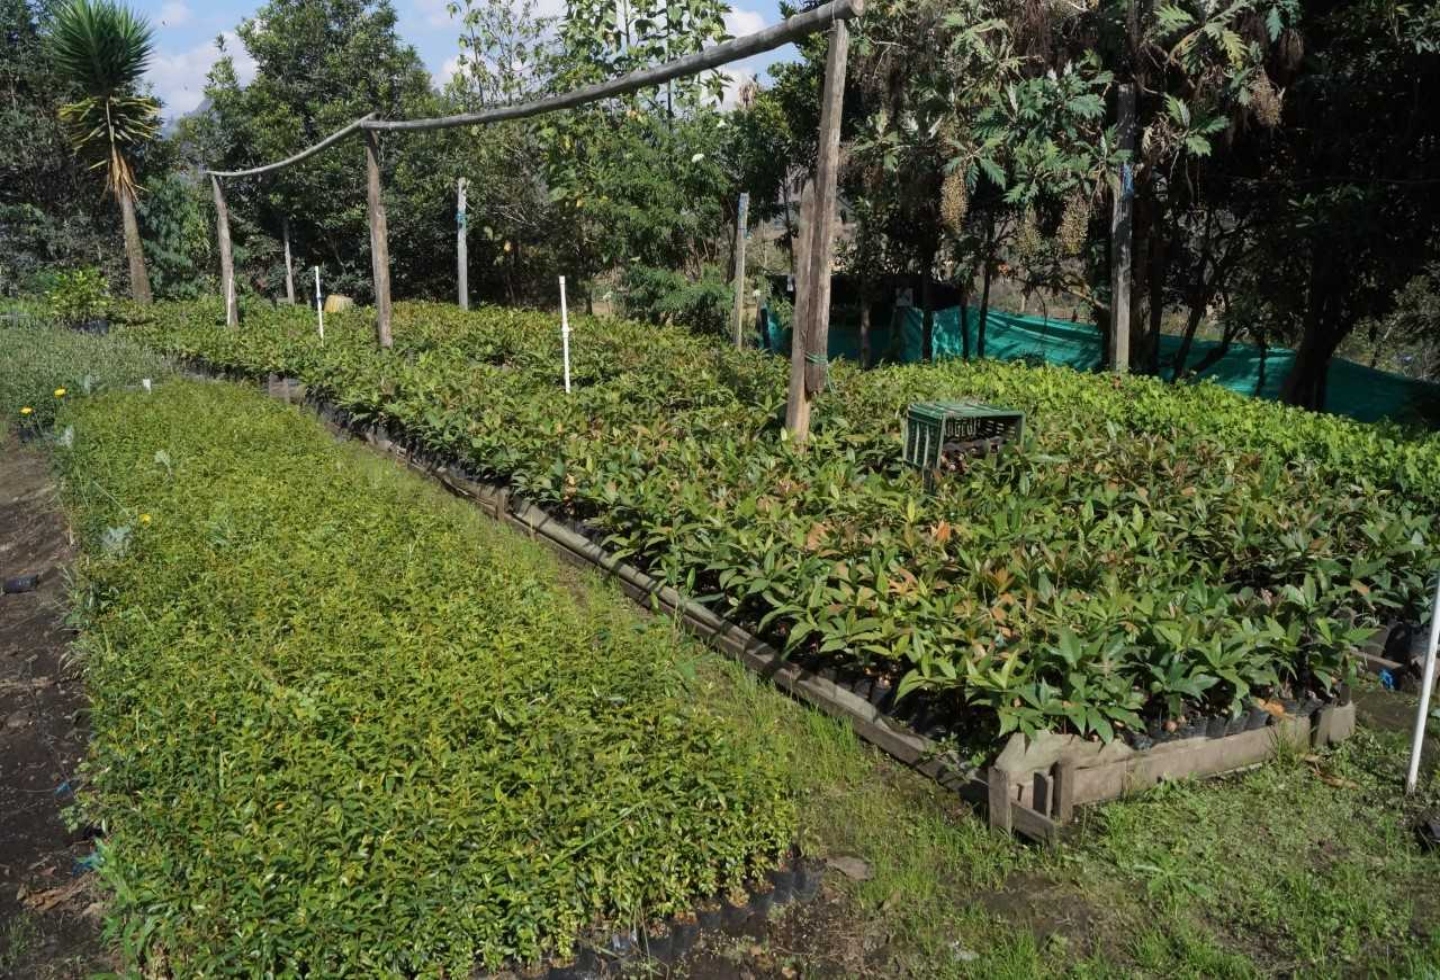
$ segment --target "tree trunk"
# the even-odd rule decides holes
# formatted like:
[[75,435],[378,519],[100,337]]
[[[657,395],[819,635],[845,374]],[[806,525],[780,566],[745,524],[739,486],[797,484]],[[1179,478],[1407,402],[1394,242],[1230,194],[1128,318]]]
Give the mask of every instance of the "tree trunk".
[[216,210],[217,238],[221,272],[221,286],[225,307],[226,325],[231,328],[238,326],[238,306],[237,302],[231,239],[228,216],[228,208],[224,195],[221,178],[212,174],[211,178],[213,198]]
[[1335,350],[1354,324],[1340,324],[1332,311],[1331,298],[1344,289],[1347,284],[1337,281],[1345,274],[1331,267],[1330,258],[1320,242],[1315,244],[1312,253],[1304,331],[1294,363],[1282,389],[1282,402],[1314,410],[1321,410],[1325,407],[1326,384],[1330,362]]
[[862,369],[868,369],[871,365],[871,290],[869,277],[862,274],[860,285],[860,311],[859,320],[860,342],[860,360]]
[[[1128,373],[1130,356],[1130,309],[1133,190],[1131,184],[1133,170],[1131,162],[1125,162],[1112,185],[1111,256],[1111,314],[1110,335],[1107,353],[1113,372]],[[1129,151],[1133,160],[1135,141],[1136,90],[1134,84],[1121,84],[1117,93],[1117,125],[1121,149]]]
[[737,213],[735,240],[732,258],[733,268],[733,338],[735,346],[740,350],[745,347],[744,316],[746,273],[746,233],[750,195],[746,192],[740,195]]
[[991,216],[987,218],[985,244],[982,262],[982,293],[978,319],[976,353],[978,358],[983,360],[986,356],[986,347],[989,301],[994,269],[993,255],[994,243],[994,220]]
[[1327,335],[1330,331],[1319,330],[1307,331],[1296,353],[1296,358],[1282,389],[1282,400],[1288,404],[1317,411],[1323,410],[1325,406],[1328,371],[1337,341],[1331,341]]
[[127,188],[121,188],[117,194],[122,214],[125,251],[127,256],[129,271],[131,294],[135,302],[148,306],[153,300],[135,209],[133,191]]
[[377,340],[380,348],[392,347],[390,276],[387,224],[382,189],[378,138],[375,132],[366,129],[364,133],[367,167],[367,199],[372,258],[372,269],[376,315]]
[[293,263],[290,236],[290,223],[287,215],[282,220],[282,231],[286,277],[286,298],[289,305],[295,305],[296,299],[294,281]]
[[1173,362],[1171,380],[1176,383],[1183,377],[1187,361],[1193,345],[1193,340],[1203,316],[1206,305],[1205,301],[1199,296],[1192,296],[1185,331]]
[[969,327],[970,325],[968,307],[969,289],[973,279],[973,270],[967,270],[966,279],[962,282],[960,292],[960,307],[959,311],[962,347],[962,358],[968,362],[972,356]]
[[920,284],[920,298],[922,306],[922,359],[926,362],[932,362],[934,358],[934,319],[933,292],[931,282],[930,269],[933,264],[933,253],[924,267]]
[[1148,292],[1149,296],[1149,327],[1146,354],[1147,372],[1154,377],[1160,374],[1160,341],[1162,333],[1164,306],[1164,289],[1167,276],[1168,252],[1160,227],[1160,210],[1157,206],[1151,219]]

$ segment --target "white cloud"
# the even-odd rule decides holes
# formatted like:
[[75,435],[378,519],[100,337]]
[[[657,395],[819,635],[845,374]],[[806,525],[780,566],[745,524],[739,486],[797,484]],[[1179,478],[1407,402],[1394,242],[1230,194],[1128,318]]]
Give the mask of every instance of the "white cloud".
[[450,27],[454,22],[447,8],[447,0],[414,0],[414,6],[424,23],[429,27]]
[[740,37],[757,32],[766,26],[766,18],[762,13],[750,10],[731,8],[724,16],[724,21],[727,33],[736,37]]
[[460,55],[457,54],[444,62],[439,70],[432,75],[435,85],[442,88],[460,71]]
[[[214,41],[210,41],[176,53],[160,52],[152,61],[147,77],[155,93],[165,105],[164,113],[167,118],[173,118],[195,110],[203,100],[207,74],[221,55]],[[257,65],[245,50],[241,41],[232,31],[224,35],[227,53],[231,56],[239,82],[246,84],[253,80]]]
[[159,22],[165,27],[176,27],[188,23],[192,18],[191,8],[182,0],[172,0],[162,6],[158,15]]

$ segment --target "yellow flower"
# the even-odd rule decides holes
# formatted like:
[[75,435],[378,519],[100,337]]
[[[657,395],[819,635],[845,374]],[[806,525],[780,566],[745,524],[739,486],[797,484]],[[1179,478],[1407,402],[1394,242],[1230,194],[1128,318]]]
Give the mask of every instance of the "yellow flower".
[[141,523],[146,525],[150,524],[152,519],[150,514],[146,513],[142,513],[139,517]]
[[61,387],[54,390],[54,396],[58,398],[66,396],[66,388]]
[[33,413],[33,408],[29,406],[25,406],[20,409],[20,414],[23,416],[27,416]]

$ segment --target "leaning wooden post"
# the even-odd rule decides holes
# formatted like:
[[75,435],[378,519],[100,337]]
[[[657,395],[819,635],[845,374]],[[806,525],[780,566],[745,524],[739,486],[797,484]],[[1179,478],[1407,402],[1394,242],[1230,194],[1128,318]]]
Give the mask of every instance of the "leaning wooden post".
[[[848,28],[845,20],[836,20],[832,26],[822,95],[813,216],[810,226],[805,283],[805,317],[801,323],[797,304],[797,337],[804,337],[803,352],[800,358],[792,357],[791,403],[787,407],[787,425],[793,438],[803,442],[809,435],[809,402],[824,389],[827,371],[830,282],[836,220],[841,118],[848,47]],[[802,375],[798,385],[795,376],[797,367]],[[863,11],[858,2],[854,7],[857,15]]]
[[468,180],[461,176],[457,181],[457,273],[458,303],[461,309],[468,310],[469,306],[468,295],[468,251],[467,198]]
[[814,182],[807,179],[801,191],[793,260],[795,283],[795,300],[792,313],[791,348],[791,370],[786,409],[786,429],[802,440],[808,435],[810,408],[809,399],[805,397],[805,364],[808,347],[807,325],[810,296],[810,250],[815,207]]
[[1136,91],[1134,84],[1121,84],[1117,93],[1117,124],[1120,149],[1129,153],[1130,159],[1123,163],[1112,188],[1110,367],[1116,373],[1128,373],[1130,357],[1130,302],[1132,257],[1133,163],[1135,144]]
[[378,136],[374,131],[366,129],[363,133],[366,149],[367,171],[367,194],[372,257],[372,269],[377,320],[377,337],[380,348],[388,348],[392,345],[391,316],[390,275],[386,218],[382,194]]
[[221,287],[225,304],[226,324],[231,327],[238,326],[238,311],[234,278],[233,259],[227,207],[220,178],[212,174],[211,178],[216,214],[216,219],[221,268]]
[[286,298],[289,305],[295,305],[296,299],[290,233],[290,225],[288,216],[283,216],[282,221],[282,231],[286,277]]
[[734,257],[735,267],[733,283],[734,295],[733,328],[735,346],[742,349],[745,345],[743,316],[746,279],[746,239],[749,199],[749,192],[742,192],[739,199]]

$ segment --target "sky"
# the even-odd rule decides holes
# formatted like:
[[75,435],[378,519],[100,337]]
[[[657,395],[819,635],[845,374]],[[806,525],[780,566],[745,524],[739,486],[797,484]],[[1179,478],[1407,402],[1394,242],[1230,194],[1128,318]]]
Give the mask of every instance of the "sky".
[[[243,84],[253,77],[255,67],[234,32],[239,21],[254,14],[264,0],[129,0],[132,7],[149,19],[154,29],[156,53],[147,76],[155,94],[165,104],[164,115],[170,120],[194,110],[202,101],[207,72],[220,55],[216,40],[222,36]],[[454,70],[458,51],[459,26],[447,13],[445,0],[393,0],[399,18],[398,29],[402,39],[414,46],[439,84]],[[779,21],[778,0],[740,0],[725,17],[729,33],[738,37]],[[795,57],[791,46],[732,65],[727,97],[731,97],[741,80],[763,74],[770,63]],[[541,13],[562,13],[563,0],[540,0]]]

